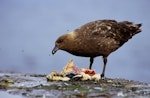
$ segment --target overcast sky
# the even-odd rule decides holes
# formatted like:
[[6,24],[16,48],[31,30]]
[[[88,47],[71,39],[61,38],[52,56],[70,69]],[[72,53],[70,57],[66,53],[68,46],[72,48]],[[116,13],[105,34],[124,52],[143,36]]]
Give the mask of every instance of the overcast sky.
[[[75,29],[86,23],[94,20],[107,19],[114,19],[118,21],[122,21],[127,20],[136,23],[142,23],[142,32],[136,35],[124,45],[116,51],[109,56],[106,71],[106,77],[118,78],[123,78],[142,81],[150,82],[150,59],[149,54],[150,46],[149,42],[150,30],[150,1],[148,0],[0,0],[0,70],[7,70],[23,72],[47,74],[53,70],[60,71],[70,59],[74,59],[76,65],[80,68],[89,66],[89,58],[79,57],[74,56],[68,53],[63,51],[59,51],[53,56],[51,52],[54,46],[55,40],[62,34],[70,32]],[[93,65],[93,69],[100,73],[102,72],[103,63],[101,57],[97,57]]]

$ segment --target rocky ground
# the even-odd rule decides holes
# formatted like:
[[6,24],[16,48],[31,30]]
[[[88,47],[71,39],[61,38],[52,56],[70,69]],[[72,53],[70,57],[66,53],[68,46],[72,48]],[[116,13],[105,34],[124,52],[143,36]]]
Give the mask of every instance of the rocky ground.
[[[99,82],[89,81],[70,81],[66,82],[60,81],[55,81],[47,82],[45,75],[32,74],[28,74],[13,72],[8,72],[0,71],[0,91],[7,92],[13,96],[15,95],[19,95],[20,97],[18,98],[54,98],[52,97],[59,98],[84,98],[92,98],[90,97],[97,98],[150,98],[150,84],[140,82],[136,81],[121,79],[113,79],[107,78],[104,80],[100,80]],[[0,96],[3,97],[3,94],[0,92]]]

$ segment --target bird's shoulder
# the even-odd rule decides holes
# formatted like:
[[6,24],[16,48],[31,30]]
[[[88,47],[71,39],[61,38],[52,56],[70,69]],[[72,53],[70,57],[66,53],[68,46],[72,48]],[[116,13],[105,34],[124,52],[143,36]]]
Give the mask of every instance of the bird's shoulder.
[[114,20],[99,20],[91,22],[90,22],[86,24],[75,30],[77,32],[78,32],[79,35],[90,37],[113,37],[117,36],[115,35],[119,27],[117,22]]

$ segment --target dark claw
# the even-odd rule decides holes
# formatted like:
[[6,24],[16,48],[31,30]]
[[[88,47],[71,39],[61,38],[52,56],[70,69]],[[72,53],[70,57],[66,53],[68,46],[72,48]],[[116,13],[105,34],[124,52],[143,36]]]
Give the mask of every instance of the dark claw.
[[104,74],[101,74],[101,78],[104,78]]

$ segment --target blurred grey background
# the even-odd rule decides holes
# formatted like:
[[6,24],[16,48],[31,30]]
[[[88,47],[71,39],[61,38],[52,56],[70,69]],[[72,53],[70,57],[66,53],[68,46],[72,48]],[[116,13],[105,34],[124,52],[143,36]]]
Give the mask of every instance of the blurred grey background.
[[[53,70],[60,71],[70,59],[74,59],[75,63],[80,68],[89,66],[89,58],[77,57],[63,51],[59,51],[53,56],[51,52],[54,46],[55,40],[61,35],[69,32],[77,28],[86,23],[94,20],[105,19],[114,19],[118,21],[122,21],[127,20],[136,23],[142,23],[142,32],[136,35],[118,50],[109,56],[106,71],[106,77],[117,78],[122,78],[147,82],[150,82],[150,58],[149,60],[150,51],[149,53],[150,47],[149,41],[150,31],[150,0],[0,0],[0,70],[8,71],[12,71],[34,73],[47,74]],[[93,69],[100,73],[102,72],[103,63],[101,57],[97,57],[93,65]]]

